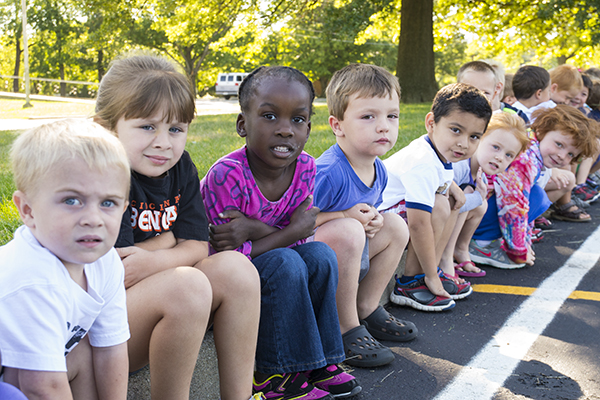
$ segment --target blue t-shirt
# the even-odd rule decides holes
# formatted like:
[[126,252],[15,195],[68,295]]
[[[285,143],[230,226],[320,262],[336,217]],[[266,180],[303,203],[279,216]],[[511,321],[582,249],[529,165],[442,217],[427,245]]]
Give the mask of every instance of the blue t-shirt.
[[382,194],[388,179],[385,167],[380,159],[376,158],[374,165],[376,176],[372,187],[367,186],[356,174],[339,145],[335,144],[323,153],[316,161],[317,169],[314,196],[314,205],[319,207],[321,211],[328,212],[347,210],[359,203],[365,203],[377,207],[382,201]]

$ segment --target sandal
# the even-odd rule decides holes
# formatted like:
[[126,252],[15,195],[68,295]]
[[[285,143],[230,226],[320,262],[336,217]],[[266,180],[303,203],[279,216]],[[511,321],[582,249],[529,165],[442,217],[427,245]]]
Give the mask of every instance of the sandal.
[[[591,216],[584,211],[580,208],[575,205],[573,201],[569,201],[568,203],[558,206],[560,205],[553,204],[554,211],[553,214],[553,218],[560,220],[574,222],[587,222],[591,221]],[[582,215],[586,215],[588,217],[581,218]],[[575,210],[569,210],[573,207],[576,207]]]
[[552,227],[552,222],[543,216],[539,216],[535,221],[535,227],[544,230],[553,228]]
[[[464,261],[454,266],[455,270],[455,274],[458,276],[467,277],[482,277],[486,275],[486,271],[483,270],[479,268],[471,261]],[[479,269],[479,272],[465,271],[464,267],[469,264],[478,269]]]
[[368,368],[386,365],[390,363],[394,360],[394,353],[388,348],[379,343],[367,330],[365,326],[360,325],[342,335],[342,337],[346,358],[345,362],[352,366]]
[[376,310],[363,320],[361,320],[361,324],[365,326],[370,334],[377,339],[402,342],[413,340],[416,336],[418,331],[415,325],[411,322],[398,319],[387,311],[380,305]]

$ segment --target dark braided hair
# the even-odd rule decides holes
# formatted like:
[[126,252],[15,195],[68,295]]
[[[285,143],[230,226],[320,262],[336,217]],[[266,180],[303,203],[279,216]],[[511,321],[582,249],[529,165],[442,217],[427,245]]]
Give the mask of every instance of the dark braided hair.
[[300,83],[306,87],[310,95],[310,114],[312,114],[312,106],[315,96],[314,88],[310,80],[300,71],[292,67],[280,66],[261,66],[252,71],[242,82],[239,89],[239,102],[242,112],[247,111],[251,97],[254,93],[257,87],[263,79],[274,78],[283,78],[289,80],[294,80]]

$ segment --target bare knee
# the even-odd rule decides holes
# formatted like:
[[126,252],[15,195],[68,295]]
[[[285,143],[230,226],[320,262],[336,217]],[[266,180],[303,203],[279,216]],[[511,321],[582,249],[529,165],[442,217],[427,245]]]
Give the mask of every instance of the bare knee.
[[225,251],[213,255],[204,260],[196,266],[207,276],[213,291],[213,296],[217,298],[230,294],[232,286],[236,288],[236,292],[244,296],[260,296],[260,279],[257,270],[250,260],[244,255],[236,251]]
[[432,210],[432,218],[437,220],[444,221],[449,218],[451,214],[451,210],[450,203],[448,197],[440,194],[435,194],[435,201],[434,206]]
[[211,309],[212,297],[212,289],[209,281],[204,273],[194,268],[188,267],[180,267],[172,270],[164,277],[163,286],[163,300],[160,304],[164,304],[166,314],[173,316],[196,318],[208,318]]
[[409,233],[408,226],[404,219],[397,214],[393,213],[383,213],[384,222],[383,226],[381,230],[378,234],[383,234],[388,237],[392,243],[401,245],[406,246],[409,237]]
[[470,211],[468,212],[470,213],[469,218],[482,218],[485,214],[487,210],[488,206],[488,202],[484,200],[481,205],[477,207]]
[[341,252],[362,252],[365,242],[365,231],[363,226],[358,220],[351,218],[342,218],[330,221],[319,227],[315,235],[316,240],[321,241],[329,245],[337,254]]

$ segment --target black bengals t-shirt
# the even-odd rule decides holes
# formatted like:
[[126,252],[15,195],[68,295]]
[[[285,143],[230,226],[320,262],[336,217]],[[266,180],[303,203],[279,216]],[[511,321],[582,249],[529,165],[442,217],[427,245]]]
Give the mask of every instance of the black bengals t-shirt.
[[199,180],[197,170],[186,150],[185,150],[180,160],[161,178],[151,178],[132,171],[130,192],[129,199],[130,203],[124,213],[118,238],[115,247],[127,247],[171,230],[176,238],[204,241],[208,241],[208,223],[199,187]]

